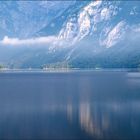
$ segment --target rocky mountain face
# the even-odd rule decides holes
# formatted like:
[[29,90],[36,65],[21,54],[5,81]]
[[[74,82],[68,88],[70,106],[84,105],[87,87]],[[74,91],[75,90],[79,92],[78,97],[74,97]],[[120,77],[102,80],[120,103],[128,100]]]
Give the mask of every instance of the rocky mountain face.
[[91,2],[81,9],[80,9],[79,13],[71,16],[66,22],[64,26],[61,30],[59,36],[61,38],[75,42],[79,41],[83,39],[88,36],[92,36],[92,39],[98,39],[100,47],[101,46],[105,46],[108,48],[114,45],[122,39],[127,31],[131,29],[135,32],[136,30],[140,28],[140,23],[139,25],[140,19],[139,20],[140,15],[140,11],[139,2],[135,2],[113,1],[98,1],[94,2]]
[[7,65],[11,67],[28,68],[28,67],[39,68],[43,67],[60,66],[66,64],[66,66],[81,68],[94,68],[99,67],[104,68],[120,68],[124,67],[135,68],[140,66],[140,40],[140,2],[138,1],[51,1],[39,1],[33,2],[23,1],[18,1],[12,2],[9,1],[5,2],[0,2],[0,36],[1,40],[4,36],[15,37],[25,41],[27,40],[25,39],[45,37],[52,36],[57,38],[57,42],[53,41],[49,44],[39,44],[39,47],[35,47],[35,45],[26,45],[29,47],[19,46],[16,48],[11,46],[6,48],[1,45],[1,52],[6,55],[1,55],[0,62]]

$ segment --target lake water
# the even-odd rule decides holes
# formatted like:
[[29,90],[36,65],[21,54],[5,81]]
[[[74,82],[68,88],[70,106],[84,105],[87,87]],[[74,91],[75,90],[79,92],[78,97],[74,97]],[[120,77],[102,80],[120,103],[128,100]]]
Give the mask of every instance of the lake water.
[[140,139],[140,73],[136,72],[118,71],[70,71],[68,72],[11,72],[0,73],[0,139],[74,139],[89,139],[99,139],[103,140],[110,139]]

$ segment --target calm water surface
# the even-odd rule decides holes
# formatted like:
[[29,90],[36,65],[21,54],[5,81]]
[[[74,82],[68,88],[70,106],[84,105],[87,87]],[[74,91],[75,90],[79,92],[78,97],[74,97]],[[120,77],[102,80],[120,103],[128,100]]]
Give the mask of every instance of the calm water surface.
[[140,73],[115,71],[70,71],[72,72],[50,73],[42,73],[38,72],[32,73],[11,73],[0,73],[0,139],[89,139],[98,139],[102,140],[111,139],[140,139]]

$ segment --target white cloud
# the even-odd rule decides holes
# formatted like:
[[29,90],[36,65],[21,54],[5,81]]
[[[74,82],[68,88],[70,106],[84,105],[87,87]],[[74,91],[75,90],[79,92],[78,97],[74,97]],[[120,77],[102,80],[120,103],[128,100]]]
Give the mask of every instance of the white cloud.
[[11,38],[10,38],[7,36],[6,35],[3,39],[3,40],[0,41],[0,44],[3,45],[8,46],[6,45],[17,46],[21,46],[36,45],[52,45],[59,41],[57,37],[53,36],[44,37],[40,37],[28,39]]

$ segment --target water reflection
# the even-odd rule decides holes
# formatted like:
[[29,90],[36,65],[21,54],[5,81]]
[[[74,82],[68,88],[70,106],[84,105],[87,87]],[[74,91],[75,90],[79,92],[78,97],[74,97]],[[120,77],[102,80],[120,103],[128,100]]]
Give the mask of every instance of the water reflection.
[[102,134],[101,130],[103,129],[100,128],[100,124],[98,124],[98,120],[96,119],[98,119],[97,112],[95,112],[94,116],[92,115],[91,108],[89,104],[90,103],[83,103],[85,104],[80,104],[79,115],[79,121],[82,129],[87,133],[95,137],[95,136],[99,138],[101,138],[103,134]]
[[0,139],[63,139],[129,139],[138,139],[140,136],[139,129],[140,131],[140,85],[130,80],[137,78],[136,74],[130,74],[126,72],[76,72],[70,73],[49,73],[27,74],[29,73],[0,74]]

